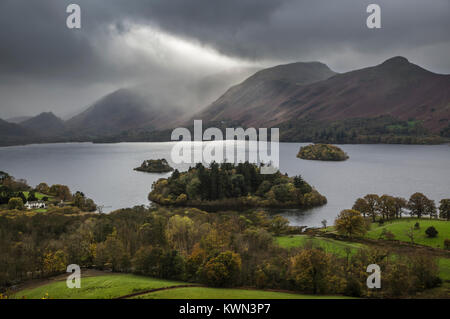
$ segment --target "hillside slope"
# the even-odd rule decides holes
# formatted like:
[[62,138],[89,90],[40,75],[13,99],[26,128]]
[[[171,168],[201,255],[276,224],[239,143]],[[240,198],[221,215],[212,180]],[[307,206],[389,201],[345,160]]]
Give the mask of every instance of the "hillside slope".
[[31,143],[34,139],[34,135],[33,131],[27,129],[19,125],[14,123],[10,123],[1,119],[0,120],[0,146],[5,146],[21,144],[26,143]]
[[[411,63],[403,57],[394,57],[379,65],[341,74],[332,74],[324,72],[328,67],[321,65],[322,77],[327,78],[320,81],[320,76],[313,78],[308,74],[310,81],[294,82],[292,77],[287,79],[282,72],[274,72],[277,68],[271,69],[268,79],[260,75],[269,70],[263,70],[239,85],[232,88],[196,117],[207,122],[216,121],[232,121],[244,126],[273,127],[289,122],[295,124],[295,120],[308,119],[327,122],[355,118],[372,118],[386,115],[403,120],[413,119],[420,120],[427,129],[436,133],[448,125],[450,117],[450,75],[435,74]],[[282,66],[291,69],[292,74],[305,71],[295,65]]]
[[33,117],[31,116],[16,116],[18,117],[7,118],[6,121],[10,123],[13,123],[18,124],[27,120],[31,119]]
[[279,111],[277,107],[296,92],[298,87],[326,79],[336,74],[324,64],[317,62],[311,62],[309,63],[295,63],[277,66],[259,71],[241,83],[232,87],[224,94],[203,111],[193,117],[195,119],[201,119],[206,122],[222,121],[226,122],[233,121],[237,121],[247,126],[253,126],[262,124],[269,114],[275,114]]
[[125,89],[120,89],[96,101],[92,106],[80,114],[70,119],[66,123],[73,135],[96,136],[102,136],[119,133],[126,130],[135,129],[144,126],[154,129],[158,128],[167,121],[168,117],[171,113],[171,108],[160,105],[155,106],[146,98],[133,90]]
[[[388,60],[377,66],[337,75],[327,80],[300,88],[282,103],[282,107],[287,110],[285,119],[292,118],[297,119],[307,117],[320,120],[339,120],[359,117],[364,118],[375,117],[383,115],[389,115],[403,120],[414,119],[423,121],[423,125],[432,131],[437,132],[449,123],[450,115],[450,75],[443,75],[435,74],[410,63],[405,58],[397,57]],[[278,119],[275,123],[280,123],[282,119]]]
[[56,116],[51,112],[46,112],[40,114],[25,121],[20,123],[20,126],[26,128],[35,132],[40,136],[59,136],[65,133],[66,127],[64,121]]

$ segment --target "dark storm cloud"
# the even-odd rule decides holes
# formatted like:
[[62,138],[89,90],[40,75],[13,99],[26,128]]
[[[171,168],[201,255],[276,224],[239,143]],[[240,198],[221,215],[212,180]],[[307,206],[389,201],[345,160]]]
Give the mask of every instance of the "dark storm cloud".
[[[363,53],[385,53],[389,55],[389,51],[409,52],[409,50],[441,43],[450,43],[450,1],[446,0],[427,1],[419,0],[341,0],[337,1],[321,0],[237,1],[194,1],[176,0],[174,1],[157,1],[153,5],[135,10],[146,14],[164,28],[174,33],[196,38],[206,43],[212,44],[223,53],[258,59],[268,59],[281,60],[300,59],[304,56],[316,54],[325,55],[323,51],[332,51],[348,49]],[[369,4],[374,2],[380,5],[382,10],[382,30],[368,30],[365,22],[368,15],[365,10]],[[450,72],[450,61],[441,72]],[[346,67],[352,68],[351,56]],[[369,64],[377,62],[368,60]]]
[[67,29],[57,27],[58,24],[63,26],[65,16],[57,13],[65,7],[58,5],[51,6],[46,3],[42,4],[37,1],[1,1],[0,6],[0,38],[1,42],[0,59],[0,71],[5,72],[13,72],[18,75],[22,73],[46,72],[50,74],[57,71],[58,67],[67,67],[67,60],[79,59],[83,60],[91,53],[85,39],[68,34]]
[[[190,72],[198,76],[221,71],[210,64],[201,69],[201,57],[194,61],[197,50],[184,58],[178,43],[165,45],[166,35],[191,42],[199,48],[203,45],[237,61],[248,61],[236,65],[251,65],[252,60],[264,65],[295,61],[320,60],[338,71],[344,71],[381,62],[394,55],[404,55],[412,61],[436,72],[450,73],[450,18],[450,0],[425,1],[421,0],[246,0],[126,0],[38,0],[1,0],[0,8],[0,117],[54,110],[67,114],[80,108],[107,92],[119,87],[140,82],[153,83],[176,78],[180,83],[190,80]],[[78,3],[82,10],[82,30],[70,30],[66,28],[66,6],[71,3]],[[382,9],[382,30],[369,30],[366,26],[366,8],[369,3],[378,3]],[[147,24],[153,32],[165,32],[162,37],[147,41],[134,30]]]

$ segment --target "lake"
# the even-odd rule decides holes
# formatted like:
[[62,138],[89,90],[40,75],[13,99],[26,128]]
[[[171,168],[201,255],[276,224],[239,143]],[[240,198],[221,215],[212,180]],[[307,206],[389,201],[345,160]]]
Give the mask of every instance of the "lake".
[[[386,194],[408,198],[413,192],[421,192],[437,202],[443,198],[450,198],[450,145],[338,145],[350,156],[349,160],[342,162],[328,162],[303,160],[296,158],[297,151],[306,143],[280,143],[280,170],[290,176],[300,174],[329,200],[327,205],[305,211],[287,210],[281,212],[294,225],[319,226],[324,218],[331,224],[342,209],[350,208],[356,199],[369,193]],[[132,171],[146,159],[166,158],[173,167],[186,171],[189,165],[174,165],[170,160],[170,153],[175,141],[167,143],[129,143],[107,144],[75,143],[33,145],[0,148],[0,169],[18,178],[25,178],[33,187],[41,182],[67,184],[73,192],[78,190],[82,191],[99,205],[105,206],[103,211],[108,212],[116,209],[149,203],[147,197],[153,182],[160,178],[168,176],[172,173],[152,174]]]

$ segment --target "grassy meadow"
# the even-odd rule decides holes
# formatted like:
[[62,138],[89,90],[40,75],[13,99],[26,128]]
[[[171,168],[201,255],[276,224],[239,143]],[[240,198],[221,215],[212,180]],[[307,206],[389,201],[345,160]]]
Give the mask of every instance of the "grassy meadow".
[[[134,293],[142,292],[153,289],[169,287],[188,284],[189,283],[157,279],[129,274],[112,274],[83,278],[80,289],[68,289],[65,281],[59,281],[20,291],[11,297],[18,299],[24,298],[29,299],[40,299],[44,298],[55,299],[97,299],[116,298]],[[153,299],[337,299],[348,298],[344,296],[334,296],[310,295],[282,292],[247,289],[212,288],[206,287],[182,287],[158,291],[136,296],[132,298]]]
[[[394,239],[407,242],[411,242],[410,238],[407,236],[406,232],[418,222],[421,228],[417,229],[414,229],[414,243],[424,245],[436,248],[443,248],[444,239],[450,239],[450,221],[446,221],[433,219],[404,218],[395,220],[388,221],[381,225],[377,223],[372,223],[371,228],[366,235],[367,238],[378,239],[384,228],[385,229],[391,232],[395,235]],[[429,238],[426,236],[425,231],[429,226],[434,226],[438,232],[437,238]]]
[[[47,195],[37,192],[35,192],[35,196],[38,200],[42,200],[45,197],[49,197],[47,198],[52,199],[52,196]],[[28,199],[29,195],[29,192],[28,191],[24,191],[23,193],[26,198]]]
[[306,235],[289,235],[287,236],[281,236],[275,238],[277,244],[282,247],[285,248],[303,247],[306,245],[310,245],[313,247],[319,247],[326,251],[337,255],[342,257],[347,255],[347,251],[350,250],[350,254],[354,253],[359,249],[364,247],[364,245],[359,243],[355,243],[335,240],[334,239],[319,237],[314,237]]
[[112,274],[93,277],[82,278],[81,284],[81,288],[68,289],[65,281],[59,281],[34,288],[23,290],[15,294],[15,298],[39,299],[45,296],[52,299],[106,299],[115,298],[137,292],[142,291],[159,288],[185,284],[187,283],[152,278],[128,274]]

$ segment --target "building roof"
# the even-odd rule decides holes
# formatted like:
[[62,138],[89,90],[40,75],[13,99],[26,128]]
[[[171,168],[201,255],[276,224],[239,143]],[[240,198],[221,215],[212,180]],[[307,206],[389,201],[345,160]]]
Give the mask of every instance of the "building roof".
[[45,204],[45,202],[41,200],[37,201],[30,201],[32,202],[28,201],[27,200],[26,204],[30,204],[28,205],[35,204]]

